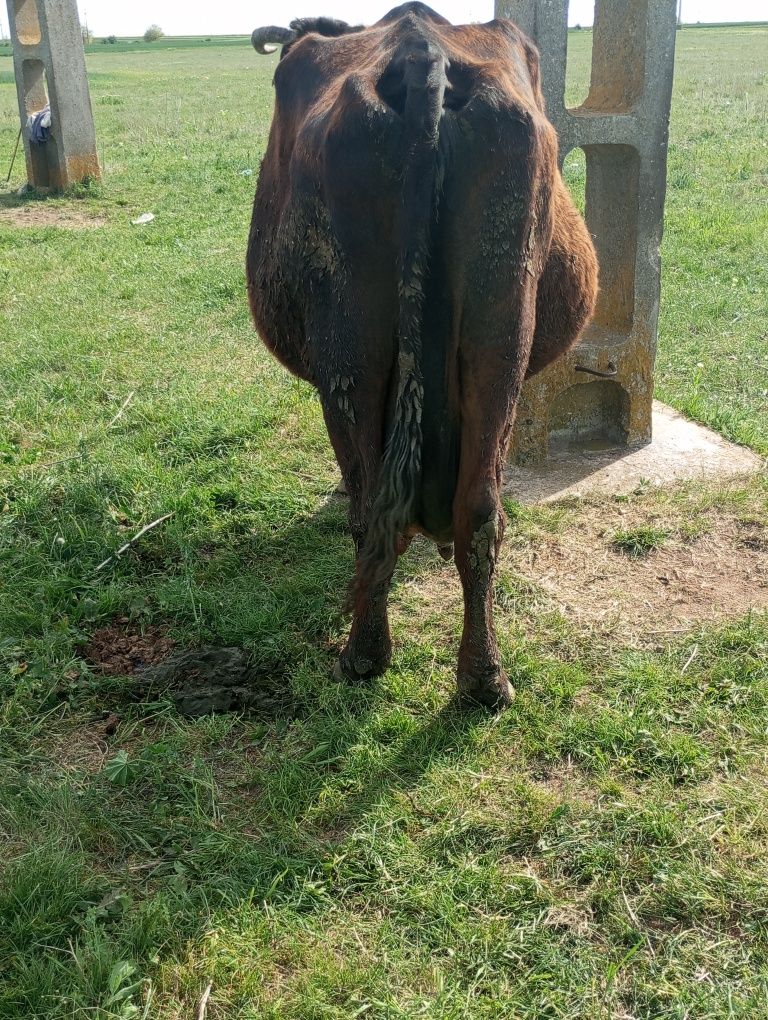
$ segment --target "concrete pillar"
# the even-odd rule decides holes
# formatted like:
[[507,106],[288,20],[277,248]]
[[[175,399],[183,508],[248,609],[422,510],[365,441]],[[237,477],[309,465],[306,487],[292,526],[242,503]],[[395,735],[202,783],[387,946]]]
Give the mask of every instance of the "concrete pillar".
[[23,124],[29,115],[50,103],[52,120],[50,138],[43,144],[32,144],[24,131],[24,140],[28,181],[33,187],[60,189],[88,178],[100,178],[100,170],[96,152],[94,127],[85,64],[80,24],[76,0],[7,0],[20,114]]
[[[497,0],[496,15],[510,18],[535,41],[540,51],[543,85],[548,115],[559,134],[561,163],[569,151],[580,146],[586,154],[586,220],[597,249],[600,266],[600,293],[594,321],[575,350],[525,385],[520,402],[511,455],[519,463],[542,461],[554,450],[634,446],[651,440],[652,398],[660,287],[660,246],[663,223],[669,114],[673,74],[675,35],[675,0],[596,0],[590,89],[586,101],[578,108],[565,108],[568,0]],[[576,371],[577,366],[615,374],[603,380]]]

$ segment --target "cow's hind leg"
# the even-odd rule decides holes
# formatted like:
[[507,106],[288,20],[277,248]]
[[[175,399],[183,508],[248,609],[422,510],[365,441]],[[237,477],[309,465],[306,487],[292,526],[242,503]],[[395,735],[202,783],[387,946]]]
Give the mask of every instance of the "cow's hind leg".
[[[351,398],[332,396],[323,400],[326,423],[349,497],[349,523],[357,558],[365,542],[371,506],[375,495],[381,458],[383,395],[372,391],[364,401],[358,389],[353,398],[368,410],[366,414],[356,414]],[[337,677],[356,681],[369,679],[384,673],[389,666],[392,650],[387,608],[388,594],[392,574],[369,590],[357,590],[352,608],[352,622],[349,636],[335,669]]]
[[513,690],[501,663],[493,619],[493,583],[496,563],[504,532],[505,519],[499,496],[503,460],[519,381],[503,378],[510,363],[485,351],[469,364],[462,364],[462,425],[460,470],[454,505],[455,558],[464,593],[464,624],[458,660],[457,680],[460,697],[495,708],[505,707],[512,700]]
[[387,601],[391,577],[391,573],[384,581],[358,598],[353,606],[353,617],[349,637],[337,664],[337,675],[352,680],[366,680],[383,674],[391,662],[392,646],[388,620]]
[[[357,589],[352,606],[352,623],[347,642],[341,653],[337,667],[337,673],[351,680],[366,680],[383,674],[391,663],[392,647],[388,616],[388,597],[392,573],[369,590]],[[355,574],[357,574],[357,560],[364,545],[378,465],[363,462],[356,465],[357,470],[352,472],[353,482],[348,484],[350,492],[350,528],[354,542],[356,555]]]

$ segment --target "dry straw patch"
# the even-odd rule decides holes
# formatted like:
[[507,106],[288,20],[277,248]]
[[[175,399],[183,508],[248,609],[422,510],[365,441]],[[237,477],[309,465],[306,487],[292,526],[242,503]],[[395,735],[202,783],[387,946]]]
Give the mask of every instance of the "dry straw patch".
[[0,208],[0,223],[20,228],[38,228],[55,227],[72,230],[92,229],[106,226],[107,218],[71,206],[49,205],[43,201],[30,204]]
[[110,752],[104,720],[99,722],[70,725],[61,730],[51,729],[39,745],[39,749],[55,768],[71,775],[80,777],[94,775],[101,771]]
[[[545,512],[556,517],[521,527],[511,521],[500,554],[496,577],[496,619],[500,629],[512,618],[530,635],[543,632],[558,615],[580,630],[606,635],[626,645],[655,645],[703,626],[741,617],[752,611],[768,611],[768,531],[762,510],[748,516],[716,504],[702,509],[675,488],[632,505],[598,498],[575,506],[549,504]],[[438,563],[437,554],[425,540],[416,539],[404,560],[404,569],[416,553],[423,557],[421,570],[416,560],[414,574],[397,582],[394,590],[425,628],[446,634],[446,620],[460,624],[463,603],[460,583],[453,564]],[[614,542],[615,536],[635,530],[659,534],[658,546],[633,557]],[[723,489],[725,507],[729,490]]]
[[640,526],[648,520],[641,510],[626,511],[611,505],[592,505],[559,534],[541,533],[536,539],[504,556],[504,563],[540,590],[562,615],[577,625],[611,633],[632,644],[657,636],[687,631],[704,624],[768,609],[768,534],[764,526],[754,521],[746,525],[731,516],[710,515],[704,533],[688,539],[680,529],[684,522],[668,514],[659,524],[666,535],[660,547],[634,559],[614,546],[612,538],[617,532]]

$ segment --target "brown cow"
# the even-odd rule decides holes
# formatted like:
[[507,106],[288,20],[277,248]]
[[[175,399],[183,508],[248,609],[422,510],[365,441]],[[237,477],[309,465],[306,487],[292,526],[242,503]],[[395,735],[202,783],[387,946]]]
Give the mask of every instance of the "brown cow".
[[591,240],[558,171],[556,133],[545,117],[536,48],[514,24],[501,18],[484,25],[454,26],[422,3],[406,3],[367,29],[324,18],[294,21],[290,29],[267,28],[254,31],[253,44],[261,53],[283,44],[275,76],[276,106],[254,204],[247,259],[249,298],[255,324],[267,346],[287,368],[318,389],[326,424],[348,490],[350,525],[357,551],[351,631],[337,668],[349,679],[381,675],[392,658],[386,599],[397,558],[416,532],[433,538],[446,556],[453,542],[466,605],[458,665],[458,689],[464,697],[495,707],[508,703],[513,692],[500,661],[492,617],[493,573],[505,524],[498,489],[521,384],[573,345],[594,310],[598,268]]

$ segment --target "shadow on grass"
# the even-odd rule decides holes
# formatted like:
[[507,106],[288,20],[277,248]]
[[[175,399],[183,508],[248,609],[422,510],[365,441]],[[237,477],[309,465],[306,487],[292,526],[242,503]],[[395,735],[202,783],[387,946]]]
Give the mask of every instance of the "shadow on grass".
[[[271,525],[269,508],[261,512],[258,528],[252,527],[247,517],[222,528],[220,520],[202,520],[195,506],[180,509],[162,536],[149,536],[116,567],[116,578],[130,589],[122,600],[138,612],[138,619],[154,624],[163,615],[172,625],[174,634],[184,648],[201,646],[242,646],[251,656],[255,672],[287,678],[301,702],[301,687],[310,684],[309,701],[318,699],[308,674],[329,673],[346,637],[351,621],[344,609],[354,573],[353,547],[347,524],[347,500],[331,497],[287,524],[279,521],[286,508],[277,507]],[[435,566],[443,567],[435,550],[423,543],[405,554],[405,562],[395,573],[391,592]]]
[[[79,202],[85,199],[102,197],[102,187],[99,181],[89,177],[80,183],[61,188],[34,187],[26,183],[20,187],[11,188],[10,183],[6,181],[4,176],[0,176],[0,209],[20,209],[27,207],[43,206],[47,203],[64,200]],[[24,158],[23,145],[20,141],[15,164],[17,169],[20,161],[23,170]]]
[[[218,511],[202,520],[197,503],[179,511],[167,531],[155,533],[118,563],[108,582],[94,581],[88,564],[104,557],[98,538],[72,536],[70,559],[51,564],[41,558],[35,570],[55,587],[31,590],[53,613],[71,613],[59,653],[73,630],[81,635],[122,614],[133,625],[170,620],[181,645],[238,645],[252,654],[261,671],[288,688],[288,706],[271,718],[268,712],[182,719],[165,700],[139,701],[133,680],[82,673],[63,683],[58,707],[33,696],[34,672],[44,672],[45,659],[15,679],[16,695],[29,683],[29,699],[3,771],[1,821],[23,852],[6,871],[0,914],[10,920],[0,950],[19,964],[8,980],[15,1015],[45,1014],[47,989],[59,987],[69,1003],[89,1009],[104,1001],[114,962],[127,959],[150,975],[158,960],[180,959],[217,918],[224,924],[252,903],[292,913],[320,913],[376,874],[377,863],[364,844],[379,814],[420,814],[415,795],[426,773],[442,760],[459,758],[486,716],[463,708],[424,688],[410,695],[395,672],[367,685],[351,686],[333,679],[332,666],[348,625],[341,612],[353,561],[344,500],[330,498],[312,512],[287,518],[290,508],[276,508],[273,518],[260,506],[226,522]],[[104,712],[121,717],[116,734],[107,738],[100,718]],[[56,950],[32,973],[41,939]],[[69,947],[74,945],[79,967],[72,964]]]
[[[236,579],[254,590],[248,605],[253,610],[266,588],[269,602],[264,612],[256,608],[256,617],[232,618],[233,601],[220,597],[231,592],[226,585],[217,588],[212,577],[198,579],[196,591],[200,596],[208,583],[207,602],[227,607],[225,617],[209,620],[207,640],[230,641],[235,638],[254,655],[257,671],[274,691],[276,681],[286,687],[273,719],[268,708],[245,713],[239,725],[243,733],[255,732],[254,753],[265,766],[239,805],[245,819],[264,825],[263,804],[271,820],[280,819],[278,828],[301,822],[301,842],[311,839],[338,841],[375,806],[414,789],[431,763],[444,755],[460,752],[464,738],[473,728],[488,720],[488,713],[453,700],[433,712],[439,700],[427,689],[405,709],[389,685],[389,676],[357,684],[334,679],[333,666],[350,621],[341,613],[353,568],[352,544],[346,525],[347,501],[332,496],[301,522],[227,549],[241,564]],[[219,727],[225,730],[232,715],[200,720],[196,725],[211,726],[211,749],[217,747]],[[425,570],[430,555],[423,548],[413,555],[416,571]],[[402,574],[394,578],[393,591],[403,582]]]

